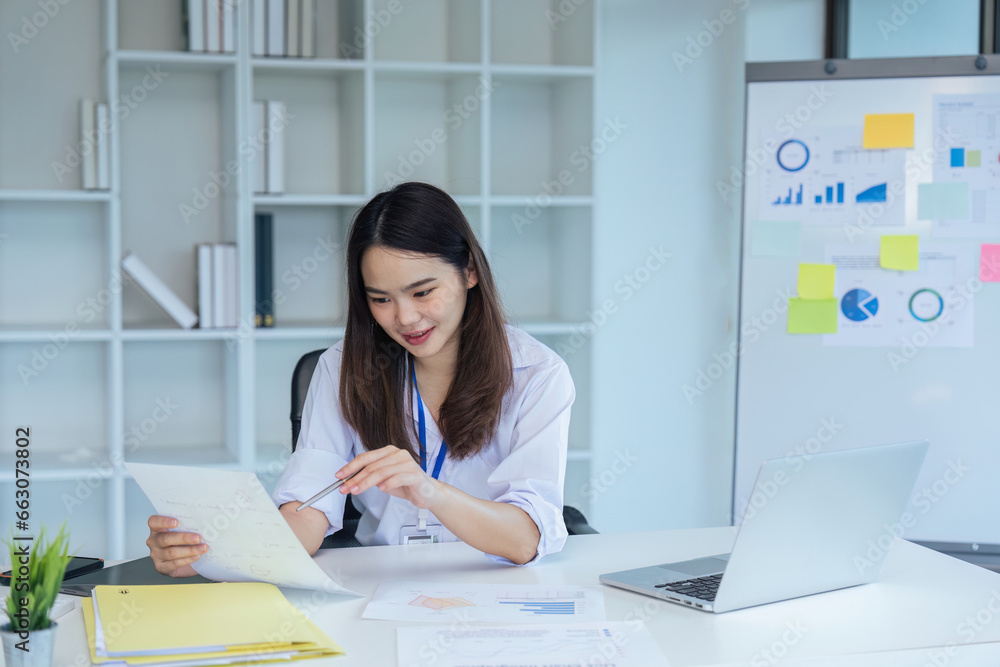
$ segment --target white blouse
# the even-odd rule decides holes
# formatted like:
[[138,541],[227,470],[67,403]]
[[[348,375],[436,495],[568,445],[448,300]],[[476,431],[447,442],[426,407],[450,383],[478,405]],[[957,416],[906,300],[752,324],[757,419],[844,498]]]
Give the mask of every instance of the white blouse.
[[[513,384],[504,400],[499,424],[486,449],[460,462],[447,455],[438,479],[480,499],[510,503],[524,510],[539,527],[540,540],[533,564],[546,554],[561,551],[567,536],[562,511],[571,406],[575,398],[575,388],[567,366],[556,353],[516,327],[506,327],[513,360]],[[272,497],[277,506],[293,500],[304,501],[335,481],[334,472],[365,450],[356,431],[344,420],[339,401],[339,378],[343,345],[340,341],[320,357],[306,397],[298,442]],[[400,544],[400,527],[417,523],[417,508],[408,501],[390,495],[374,487],[351,499],[362,515],[355,537],[364,545]],[[331,525],[328,535],[342,528],[345,496],[335,491],[312,505],[324,513]],[[433,419],[426,415],[427,462],[431,469],[443,439]],[[410,413],[416,425],[417,403],[415,392],[410,400]],[[459,541],[455,535],[443,527],[443,540]],[[507,558],[489,555],[498,562],[511,563]],[[430,513],[427,524],[441,523]]]

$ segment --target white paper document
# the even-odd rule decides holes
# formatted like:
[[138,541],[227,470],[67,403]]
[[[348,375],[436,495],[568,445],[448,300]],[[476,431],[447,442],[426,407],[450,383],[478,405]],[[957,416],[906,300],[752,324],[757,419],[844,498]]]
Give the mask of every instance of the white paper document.
[[365,608],[362,617],[368,619],[411,621],[482,623],[568,622],[601,621],[605,620],[603,587],[597,585],[581,586],[510,585],[403,582],[387,582],[380,585]]
[[397,657],[399,667],[408,667],[415,664],[432,664],[436,667],[536,667],[540,665],[600,665],[604,667],[651,667],[669,664],[642,622],[613,622],[492,626],[410,626],[397,628]]
[[197,532],[209,548],[192,566],[203,577],[219,581],[260,581],[282,586],[356,595],[328,574],[310,557],[255,475],[246,472],[125,462],[125,467],[131,473],[158,513],[178,519],[177,532]]

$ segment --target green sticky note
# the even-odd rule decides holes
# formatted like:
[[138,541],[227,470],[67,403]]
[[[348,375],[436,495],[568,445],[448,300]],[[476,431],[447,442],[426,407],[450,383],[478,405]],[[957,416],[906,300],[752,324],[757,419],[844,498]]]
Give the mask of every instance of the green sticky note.
[[787,330],[789,334],[812,334],[837,333],[837,298],[812,300],[800,298],[790,298],[789,302]]
[[918,184],[918,204],[917,219],[924,220],[946,219],[951,220],[966,220],[970,217],[970,202],[968,182],[944,182],[940,183],[924,183]]
[[881,236],[880,267],[888,269],[910,271],[917,271],[919,261],[919,237],[915,235],[900,235],[896,236]]
[[970,150],[966,152],[966,162],[965,160],[966,167],[981,167],[981,150]]
[[833,298],[835,271],[835,264],[811,264],[801,263],[799,267],[798,286],[798,296],[803,299],[828,299]]
[[791,258],[797,258],[800,253],[801,225],[800,221],[777,221],[757,220],[752,225],[751,254],[756,257]]

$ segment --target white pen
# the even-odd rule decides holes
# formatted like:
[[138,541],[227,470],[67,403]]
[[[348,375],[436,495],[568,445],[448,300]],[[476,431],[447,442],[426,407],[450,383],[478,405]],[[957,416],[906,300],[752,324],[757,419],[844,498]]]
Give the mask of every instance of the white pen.
[[358,473],[356,472],[343,479],[338,480],[306,501],[295,510],[298,512],[305,508],[309,507],[314,503],[337,489]]

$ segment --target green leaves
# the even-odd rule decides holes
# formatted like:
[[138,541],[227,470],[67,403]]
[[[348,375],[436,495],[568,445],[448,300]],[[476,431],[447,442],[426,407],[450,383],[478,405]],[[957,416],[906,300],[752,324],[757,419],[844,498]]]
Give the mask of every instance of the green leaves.
[[[15,541],[13,537],[7,542],[11,563],[11,577],[10,596],[6,601],[6,612],[12,629],[16,631],[30,631],[46,629],[51,625],[48,615],[61,586],[69,560],[68,549],[69,536],[64,523],[54,538],[47,541],[44,527],[34,541]],[[25,544],[29,550],[26,567],[27,573],[23,570]]]

